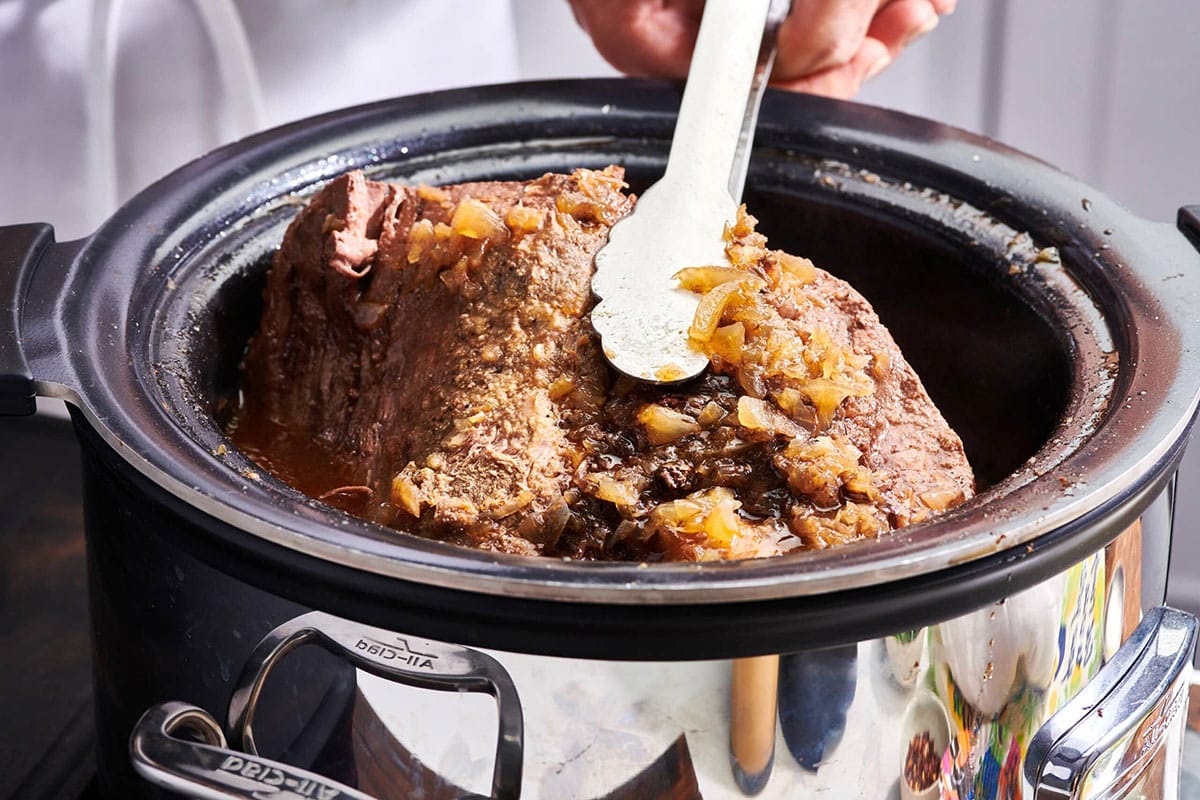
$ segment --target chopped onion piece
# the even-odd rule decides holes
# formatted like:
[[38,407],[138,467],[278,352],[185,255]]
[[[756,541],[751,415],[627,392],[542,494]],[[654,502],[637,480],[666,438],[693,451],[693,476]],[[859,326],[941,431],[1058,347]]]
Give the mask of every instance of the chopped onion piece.
[[575,390],[576,384],[572,379],[564,377],[556,380],[550,384],[548,391],[550,398],[554,400],[561,399]]
[[704,520],[704,528],[710,544],[724,548],[730,547],[736,535],[740,532],[739,519],[736,512],[738,504],[732,497],[720,499]]
[[[687,529],[689,525],[704,513],[705,507],[691,499],[685,498],[660,504],[651,512],[649,520],[651,525],[664,525],[681,531]],[[694,525],[691,530],[697,530]]]
[[745,342],[745,327],[740,321],[717,328],[709,341],[707,350],[710,358],[717,357],[728,365],[735,365],[741,364]]
[[546,511],[544,516],[545,522],[544,533],[549,541],[557,542],[570,519],[571,515],[570,508],[563,497],[559,496]]
[[601,475],[596,478],[596,488],[594,493],[597,498],[620,506],[631,507],[637,504],[639,497],[639,492],[634,486],[626,482],[619,481],[608,475]]
[[726,415],[725,410],[717,403],[713,401],[709,401],[701,411],[697,419],[698,423],[703,427],[710,427],[719,423]]
[[544,223],[544,211],[525,207],[517,204],[507,211],[505,217],[505,222],[511,231],[519,233],[528,233],[540,230]]
[[493,510],[490,515],[492,519],[501,519],[511,515],[524,508],[530,504],[534,498],[533,493],[528,490],[522,490],[517,496],[510,499]]
[[797,389],[789,387],[782,390],[776,398],[778,405],[793,419],[811,431],[816,429],[817,419],[814,411],[805,401],[805,395]]
[[673,277],[679,280],[681,287],[690,291],[701,293],[705,293],[719,285],[730,281],[742,279],[746,277],[745,271],[730,267],[710,266],[686,268],[679,270]]
[[456,208],[451,220],[451,229],[463,236],[473,239],[495,239],[507,236],[508,230],[503,221],[489,206],[474,198],[465,198]]
[[432,222],[427,219],[422,219],[413,224],[409,231],[408,238],[408,250],[405,258],[410,264],[420,261],[422,257],[430,248],[434,241],[434,227]]
[[891,361],[889,355],[885,352],[876,352],[873,356],[870,368],[872,376],[879,380],[881,380],[887,376],[891,368]]
[[717,286],[703,296],[695,314],[689,333],[692,339],[702,344],[709,342],[720,323],[726,307],[735,297],[759,291],[765,286],[764,282],[747,275],[739,279],[728,281]]
[[450,197],[448,193],[440,188],[424,184],[420,184],[417,189],[417,193],[420,198],[427,201],[442,204],[450,202]]
[[731,490],[725,487],[714,487],[677,500],[660,504],[651,511],[647,523],[647,530],[663,532],[677,536],[688,537],[704,536],[706,545],[728,550],[741,530],[739,517],[736,512],[740,505]]
[[815,378],[805,382],[799,387],[799,391],[808,398],[816,412],[819,430],[823,430],[828,428],[842,402],[849,396],[861,396],[862,392],[837,381],[825,378]]
[[851,500],[862,503],[876,503],[880,497],[879,493],[874,484],[870,471],[862,467],[858,467],[852,471],[842,474],[843,485],[842,490],[844,495]]
[[419,518],[421,513],[421,492],[412,481],[401,472],[393,478],[391,490],[391,500],[393,505],[404,510],[414,517]]
[[963,491],[957,487],[945,487],[922,492],[918,495],[923,504],[935,511],[942,511],[963,501],[964,497]]
[[766,401],[748,396],[741,396],[738,401],[738,423],[747,429],[781,435],[793,439],[806,436],[808,432],[773,405]]
[[651,443],[655,445],[667,444],[688,435],[697,433],[701,427],[693,417],[658,404],[648,404],[641,409],[637,416],[638,422],[642,424]]
[[783,270],[797,278],[804,284],[811,283],[816,277],[816,268],[812,261],[806,258],[799,257],[780,251],[773,251],[774,258]]

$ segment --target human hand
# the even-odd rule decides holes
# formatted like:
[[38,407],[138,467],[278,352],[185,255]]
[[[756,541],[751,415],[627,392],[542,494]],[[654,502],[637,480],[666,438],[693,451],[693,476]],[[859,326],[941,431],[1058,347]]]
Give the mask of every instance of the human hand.
[[[907,45],[937,26],[940,15],[952,13],[957,0],[794,0],[791,14],[780,29],[772,84],[783,88],[842,98],[852,97],[862,84],[887,67]],[[687,73],[703,10],[704,0],[570,0],[577,20],[592,39],[601,55],[619,70],[631,75],[683,78]]]

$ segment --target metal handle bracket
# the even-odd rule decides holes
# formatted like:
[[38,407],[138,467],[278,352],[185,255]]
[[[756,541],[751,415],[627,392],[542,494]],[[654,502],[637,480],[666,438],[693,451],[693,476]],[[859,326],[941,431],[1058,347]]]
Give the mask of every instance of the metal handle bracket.
[[253,731],[253,718],[256,701],[273,666],[290,651],[305,644],[316,644],[374,675],[411,686],[441,691],[486,693],[496,698],[499,726],[491,796],[497,800],[515,800],[520,794],[523,764],[523,715],[517,691],[509,675],[494,658],[472,649],[409,637],[387,630],[354,623],[320,612],[311,612],[284,623],[265,636],[248,659],[231,699],[228,718],[230,737],[249,754],[257,753]]
[[135,770],[144,778],[168,790],[204,800],[254,800],[265,797],[289,800],[375,800],[368,795],[310,772],[271,760],[228,750],[220,725],[202,709],[182,703],[169,702],[152,707],[139,720],[130,741],[130,754]]
[[[254,710],[263,687],[273,667],[293,649],[312,643],[379,677],[420,688],[458,692],[479,692],[492,695],[497,701],[499,729],[490,800],[515,800],[520,796],[523,765],[523,713],[515,686],[503,666],[489,655],[469,648],[424,640],[340,619],[320,612],[310,612],[281,624],[261,640],[246,662],[231,699],[228,713],[230,740],[240,743],[243,753],[228,748],[225,733],[206,711],[183,703],[163,703],[145,712],[130,740],[130,755],[137,773],[153,783],[206,800],[253,800],[267,796],[280,799],[373,800],[367,795],[312,773],[258,756],[253,731]],[[186,732],[192,740],[180,738]]]

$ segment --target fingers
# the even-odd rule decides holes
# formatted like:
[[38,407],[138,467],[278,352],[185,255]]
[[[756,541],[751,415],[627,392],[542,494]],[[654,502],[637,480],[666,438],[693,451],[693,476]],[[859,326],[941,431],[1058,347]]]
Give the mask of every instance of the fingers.
[[893,0],[879,10],[869,27],[868,35],[886,45],[893,60],[908,45],[937,27],[939,20],[939,14],[930,0]]
[[[938,25],[939,15],[952,12],[957,0],[794,0],[792,12],[779,31],[778,52],[771,81],[779,86],[838,97],[851,97],[863,83],[878,74],[909,44]],[[570,0],[577,19],[593,40],[598,51],[611,65],[632,76],[686,77],[703,12],[704,0]]]
[[[862,35],[858,35],[853,21],[834,17],[824,18],[843,25],[839,49],[826,49],[821,68],[798,73],[777,67],[772,76],[775,85],[794,90],[842,98],[851,98],[864,83],[879,74],[910,44],[936,27],[939,20],[939,7],[953,11],[954,0],[886,0],[873,12]],[[786,24],[800,25],[803,21],[795,20],[795,9]],[[780,57],[785,56],[781,29]],[[828,31],[822,35],[837,36],[836,31]],[[792,60],[791,70],[799,62]],[[817,32],[809,31],[807,35],[814,36]],[[838,4],[843,10],[850,6]],[[854,50],[846,54],[852,45]]]
[[850,99],[865,82],[874,77],[891,63],[892,57],[888,45],[868,35],[862,41],[857,52],[846,63],[813,73],[785,82],[776,81],[773,85],[786,89],[844,99]]
[[639,76],[684,77],[687,73],[703,10],[704,0],[570,0],[577,20],[592,39],[599,53],[615,68],[629,75]]
[[791,14],[780,28],[778,40],[778,52],[773,75],[777,81],[786,82],[847,65],[856,55],[868,31],[869,24],[885,0],[794,0]]

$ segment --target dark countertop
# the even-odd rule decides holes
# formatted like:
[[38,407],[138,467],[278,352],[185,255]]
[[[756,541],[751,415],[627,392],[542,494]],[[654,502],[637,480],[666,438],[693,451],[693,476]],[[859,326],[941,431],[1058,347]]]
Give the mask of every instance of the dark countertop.
[[7,676],[0,697],[0,798],[27,800],[83,798],[94,775],[90,661],[82,510],[80,500],[80,468],[75,440],[69,422],[51,417],[0,419],[0,597],[0,675]]

